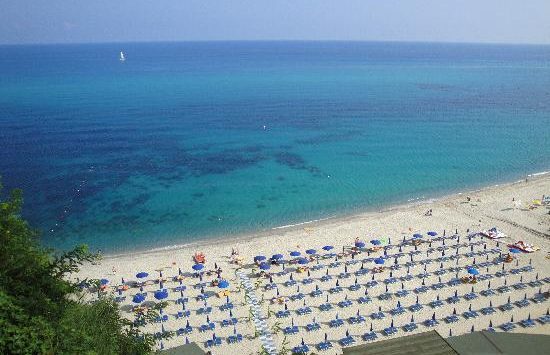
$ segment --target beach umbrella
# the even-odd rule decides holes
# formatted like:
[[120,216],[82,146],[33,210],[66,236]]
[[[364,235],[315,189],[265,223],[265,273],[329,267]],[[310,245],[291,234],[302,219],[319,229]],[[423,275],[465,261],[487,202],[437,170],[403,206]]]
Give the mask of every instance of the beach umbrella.
[[413,235],[413,238],[418,239],[423,237],[423,235],[418,233],[417,233]]
[[271,259],[274,260],[279,260],[283,258],[283,255],[281,254],[276,254],[272,255]]
[[436,236],[437,234],[437,232],[433,231],[429,231],[427,234],[431,236]]
[[384,262],[385,262],[383,258],[377,258],[375,259],[374,260],[375,264],[384,264]]
[[297,257],[301,255],[302,254],[298,251],[292,251],[291,253],[290,251],[290,256],[295,257]]
[[306,249],[306,254],[311,255],[312,255],[316,254],[316,250],[314,249],[308,249],[307,251]]
[[262,255],[258,255],[254,257],[254,260],[255,262],[262,261],[266,260],[266,257]]
[[167,290],[159,290],[154,293],[154,297],[158,300],[160,300],[164,299],[168,297],[168,293]]
[[144,301],[145,300],[145,296],[141,293],[137,293],[139,294],[134,295],[132,301],[135,303],[140,303]]
[[260,269],[263,270],[268,270],[270,269],[270,265],[267,263],[261,263],[259,266]]
[[370,243],[374,245],[379,245],[381,244],[380,240],[374,239],[375,240],[371,240]]
[[146,272],[140,272],[136,274],[136,277],[139,278],[144,278],[148,276],[149,274]]
[[223,280],[218,283],[218,287],[224,289],[228,287],[229,287],[229,282],[227,280]]
[[309,261],[305,258],[300,258],[299,260],[298,258],[298,263],[302,265],[304,265],[308,263]]
[[329,251],[333,249],[334,247],[329,245],[325,245],[322,249],[326,251]]
[[105,279],[101,279],[100,281],[100,285],[107,285],[109,282],[109,280]]
[[472,275],[478,275],[479,273],[479,271],[477,269],[473,268],[468,268],[468,273]]
[[363,248],[365,247],[365,243],[361,241],[357,241],[356,243],[355,241],[355,247],[359,248]]
[[202,264],[194,264],[192,267],[193,270],[198,271],[202,270],[204,267],[204,265]]

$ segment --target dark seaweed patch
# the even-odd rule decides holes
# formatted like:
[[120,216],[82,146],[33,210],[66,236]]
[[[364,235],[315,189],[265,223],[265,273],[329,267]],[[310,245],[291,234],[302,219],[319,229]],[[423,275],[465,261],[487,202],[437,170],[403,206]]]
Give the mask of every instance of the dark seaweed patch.
[[444,84],[426,83],[417,83],[416,86],[418,88],[424,90],[446,91],[452,90],[454,87],[451,85]]
[[349,139],[354,137],[361,136],[364,132],[357,130],[349,130],[351,131],[342,132],[330,133],[319,135],[313,137],[301,139],[294,141],[299,144],[310,145],[317,145],[325,143],[329,143],[341,141],[345,141]]
[[289,152],[279,152],[274,155],[277,162],[278,163],[282,165],[285,165],[293,169],[305,169],[306,165],[305,166],[305,161],[302,157],[297,154]]
[[347,155],[359,157],[368,157],[370,154],[366,152],[356,151],[349,151],[345,153]]
[[319,176],[323,175],[321,170],[315,166],[311,166],[307,165],[305,160],[299,155],[294,153],[288,152],[279,152],[274,155],[275,159],[279,164],[287,166],[292,169],[304,170],[308,171],[314,175]]

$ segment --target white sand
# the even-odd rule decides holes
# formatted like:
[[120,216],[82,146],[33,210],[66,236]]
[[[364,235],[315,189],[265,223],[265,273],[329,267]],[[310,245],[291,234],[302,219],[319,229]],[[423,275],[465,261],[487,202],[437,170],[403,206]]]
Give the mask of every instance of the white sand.
[[[372,239],[390,240],[393,245],[417,232],[424,233],[432,230],[450,236],[457,228],[463,242],[467,242],[465,230],[475,231],[497,227],[510,237],[499,245],[506,251],[505,244],[513,240],[523,240],[542,248],[533,254],[517,254],[520,267],[528,265],[531,258],[535,271],[522,274],[524,283],[532,281],[537,273],[541,279],[550,276],[550,259],[546,258],[550,249],[550,216],[546,207],[526,208],[532,201],[550,193],[550,175],[542,175],[511,184],[492,187],[478,191],[453,195],[430,202],[400,206],[376,213],[367,213],[283,229],[276,229],[258,236],[250,236],[236,239],[209,241],[168,249],[105,257],[100,265],[88,265],[80,272],[79,277],[108,278],[115,284],[123,277],[127,280],[134,280],[138,271],[147,271],[152,279],[158,277],[158,270],[162,269],[166,278],[177,275],[179,266],[186,273],[191,271],[193,252],[201,250],[207,255],[207,269],[212,269],[215,261],[223,270],[223,276],[231,282],[231,298],[236,307],[232,312],[239,320],[236,330],[246,338],[239,345],[228,345],[224,338],[233,333],[233,327],[222,328],[217,323],[215,332],[224,345],[213,349],[213,354],[242,353],[258,353],[261,344],[258,338],[250,340],[246,337],[254,334],[254,324],[246,321],[250,310],[244,298],[244,292],[235,290],[240,285],[235,275],[235,266],[227,262],[232,248],[236,248],[249,264],[254,255],[262,254],[268,257],[276,253],[288,254],[291,250],[321,249],[326,244],[334,245],[336,253],[353,244],[355,237],[367,242]],[[323,283],[317,280],[327,269],[312,272],[313,284],[300,286],[300,291],[306,294],[307,305],[313,308],[313,314],[301,317],[291,312],[296,325],[301,326],[311,322],[314,315],[323,324],[320,331],[309,333],[301,327],[299,334],[287,338],[289,348],[298,345],[302,339],[316,352],[313,346],[323,340],[326,332],[334,347],[325,354],[342,353],[337,341],[343,337],[347,329],[361,345],[360,336],[368,330],[372,321],[375,331],[381,331],[392,323],[389,312],[383,320],[371,320],[369,315],[380,307],[385,312],[395,307],[398,299],[404,307],[412,306],[417,298],[414,292],[405,297],[382,302],[375,297],[385,291],[382,281],[389,276],[389,271],[375,275],[380,284],[368,291],[374,302],[360,306],[355,300],[364,294],[365,286],[356,292],[347,291],[347,287],[355,282],[354,273],[361,263],[347,267],[352,277],[338,281],[345,291],[328,298],[335,308],[328,312],[320,312],[315,306],[325,302],[328,288],[334,287],[338,274],[344,271],[344,265],[330,270],[333,280]],[[481,296],[470,302],[463,299],[455,305],[449,304],[444,300],[457,290],[460,296],[470,291],[471,285],[460,285],[420,294],[418,299],[424,306],[423,310],[414,314],[415,321],[419,324],[418,333],[429,329],[420,324],[435,312],[440,324],[434,328],[446,336],[451,328],[453,335],[469,332],[473,324],[477,330],[488,328],[490,319],[495,327],[510,320],[512,313],[516,322],[526,318],[529,313],[535,318],[545,314],[549,305],[548,301],[523,308],[516,308],[511,312],[500,312],[468,320],[461,315],[471,304],[474,311],[488,306],[490,299],[495,307],[505,303],[509,295],[513,303],[527,295],[528,299],[538,292],[539,287],[532,287],[490,297]],[[164,324],[167,330],[175,330],[185,325],[185,320],[177,320],[173,315],[182,307],[172,302],[179,297],[179,292],[170,292],[170,305],[165,311],[170,320]],[[190,300],[187,309],[196,309],[203,305],[193,298],[201,292],[190,287],[199,280],[188,277],[183,282],[188,287],[184,294]],[[216,322],[229,317],[216,308],[226,301],[213,296],[207,304],[213,308],[210,320]],[[400,327],[409,322],[412,314],[408,309],[405,314],[393,317],[395,325],[400,331],[393,337],[407,335]],[[525,329],[518,325],[515,331],[550,334],[550,326],[537,323],[537,327]],[[195,329],[188,337],[203,347],[211,332],[201,334]],[[366,324],[351,325],[346,320],[358,310],[367,318]],[[344,326],[334,329],[325,324],[337,314],[344,320]],[[441,319],[452,313],[454,307],[461,320],[450,326]],[[193,313],[188,321],[195,327],[205,322],[206,316]],[[185,343],[185,336],[178,336],[163,343],[166,348]],[[256,296],[267,300],[275,295],[275,291],[266,291],[261,287],[256,290]],[[277,322],[284,327],[290,325],[291,317],[280,320],[272,316],[267,321],[271,327]],[[131,297],[139,290],[130,288],[122,307],[125,311],[131,308]],[[444,305],[434,311],[427,305],[439,294]],[[265,302],[262,306],[264,315],[284,308]],[[351,307],[341,310],[337,305],[346,295],[354,301]],[[416,278],[405,283],[405,289],[412,290],[421,285],[421,279]],[[313,298],[308,295],[317,284],[325,291],[320,298]],[[278,286],[282,296],[296,293],[296,287]],[[471,264],[472,259],[461,258],[458,266],[463,267],[459,276],[465,276],[464,266]],[[490,283],[493,289],[503,286],[504,278],[493,278]],[[427,242],[418,249],[422,251],[414,260],[426,259]],[[302,301],[288,301],[288,309],[294,310],[302,306]],[[520,275],[512,275],[506,278],[509,286],[520,281]],[[487,288],[488,281],[481,281],[475,287],[476,293]],[[154,300],[152,293],[159,285],[149,285],[145,290],[149,292],[148,300]],[[363,285],[371,280],[372,274],[358,277],[358,282]],[[278,349],[282,348],[283,337],[281,333],[274,335]],[[406,274],[406,266],[392,273],[397,278]],[[436,271],[440,265],[434,262],[426,267],[428,272]],[[389,292],[395,292],[401,288],[401,281],[390,286]],[[279,284],[290,279],[287,275],[273,278]],[[424,267],[420,265],[410,269],[413,275],[420,273]],[[156,332],[160,330],[160,323],[148,326],[149,331]],[[446,282],[456,274],[452,272],[442,276],[442,282]],[[425,280],[428,286],[438,281],[435,275]],[[294,279],[299,283],[307,274],[294,274]],[[491,267],[488,273],[492,274],[501,269],[500,265]],[[513,198],[522,202],[521,208],[514,208]],[[455,261],[444,263],[444,268],[455,267]],[[496,242],[487,241],[487,248],[495,248]],[[506,265],[506,271],[515,267],[515,261]],[[433,209],[433,216],[423,216],[428,209]],[[171,289],[177,283],[167,282],[165,287]],[[550,284],[543,284],[542,291],[547,293]],[[402,264],[409,260],[408,255],[398,260]],[[484,256],[476,259],[477,264],[486,260]],[[461,254],[470,251],[469,247],[460,249]],[[437,258],[441,253],[435,252],[428,257]],[[413,247],[405,247],[402,252],[408,253]],[[374,263],[365,263],[366,268],[374,267]],[[270,271],[280,271],[281,267],[273,267]],[[481,244],[474,251],[484,250]],[[391,258],[385,266],[394,264]],[[364,252],[358,259],[368,257]],[[389,254],[397,253],[397,249],[392,249]],[[480,268],[481,274],[486,273],[485,268]],[[379,334],[378,340],[387,338]],[[209,286],[206,290],[218,290]],[[432,247],[442,246],[436,242]]]

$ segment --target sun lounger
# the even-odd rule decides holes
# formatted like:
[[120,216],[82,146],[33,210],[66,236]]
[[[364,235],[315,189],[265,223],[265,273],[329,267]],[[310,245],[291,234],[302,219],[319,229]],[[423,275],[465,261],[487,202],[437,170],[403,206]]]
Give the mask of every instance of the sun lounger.
[[317,346],[318,350],[325,351],[331,348],[332,348],[332,343],[328,341],[326,341],[319,343]]
[[499,326],[502,330],[506,332],[511,331],[516,328],[516,325],[510,322],[508,322]]
[[298,326],[288,326],[283,329],[283,334],[288,335],[293,335],[299,333],[299,329]]
[[403,326],[403,330],[406,332],[411,332],[417,329],[418,327],[416,323],[412,322]]
[[372,332],[368,332],[363,335],[362,338],[365,341],[373,341],[377,339],[377,334],[375,332],[371,331]]
[[495,313],[496,311],[494,307],[487,307],[480,309],[480,312],[484,315],[489,315]]
[[401,307],[397,307],[389,311],[392,316],[394,316],[402,314],[406,312],[405,308]]
[[404,289],[400,290],[399,290],[394,294],[398,297],[404,297],[408,295],[409,293],[410,292]]
[[454,323],[459,321],[459,317],[456,315],[450,315],[444,318],[445,322],[451,324],[449,323]]
[[475,318],[476,318],[480,315],[475,311],[467,311],[463,313],[464,318],[468,319]]
[[423,322],[424,326],[429,327],[434,327],[440,323],[435,319],[429,319]]
[[356,315],[358,316],[353,316],[348,319],[350,320],[348,320],[350,324],[357,324],[362,323],[366,321],[365,317],[364,317],[361,315]]
[[372,298],[368,296],[363,296],[359,298],[358,301],[359,304],[365,304],[370,303],[372,302]]
[[391,326],[384,329],[383,332],[386,336],[390,336],[396,334],[398,331],[397,327]]
[[379,320],[385,318],[385,314],[383,312],[379,311],[380,312],[373,312],[370,316],[371,318],[375,320]]
[[306,325],[306,329],[308,332],[315,331],[319,330],[320,328],[320,324],[318,323],[311,323]]
[[336,328],[342,326],[344,323],[342,319],[337,318],[337,319],[330,320],[329,325],[332,328]]
[[205,347],[210,348],[210,347],[219,346],[222,344],[222,339],[218,337],[214,337],[216,338],[208,340],[205,343]]
[[526,299],[522,299],[522,300],[515,302],[515,305],[520,308],[523,308],[529,306],[530,302]]
[[343,346],[343,347],[353,345],[351,344],[355,343],[355,339],[351,336],[347,336],[339,340],[340,345]]
[[224,327],[232,326],[237,324],[238,323],[238,319],[234,317],[233,318],[225,319],[221,321],[221,326]]
[[292,354],[308,354],[310,350],[308,346],[306,345],[301,345],[292,348]]

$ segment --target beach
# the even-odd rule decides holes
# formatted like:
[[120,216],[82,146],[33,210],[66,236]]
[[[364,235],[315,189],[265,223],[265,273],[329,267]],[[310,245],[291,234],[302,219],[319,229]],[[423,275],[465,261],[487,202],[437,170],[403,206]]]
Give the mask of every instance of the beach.
[[[495,327],[510,320],[513,313],[514,323],[530,316],[536,318],[546,313],[549,302],[535,303],[512,312],[498,312],[449,324],[441,320],[455,310],[459,315],[471,308],[478,310],[489,305],[489,299],[494,306],[506,303],[509,296],[512,302],[548,291],[548,284],[499,293],[492,297],[481,297],[455,304],[446,302],[435,308],[427,306],[437,295],[444,301],[456,291],[464,296],[474,285],[477,291],[550,277],[550,216],[546,206],[533,206],[533,202],[550,193],[550,175],[542,174],[519,181],[451,195],[437,199],[396,206],[383,210],[270,230],[260,234],[228,239],[207,240],[191,244],[127,254],[105,255],[100,265],[83,265],[78,278],[109,279],[107,290],[117,296],[114,287],[121,284],[121,279],[136,280],[135,274],[141,271],[149,273],[150,280],[158,278],[160,270],[166,280],[163,286],[169,290],[168,306],[164,311],[168,318],[162,325],[163,329],[176,331],[188,320],[192,327],[204,323],[206,315],[194,312],[206,304],[194,299],[201,293],[200,288],[191,287],[199,281],[192,276],[193,254],[200,251],[206,255],[205,270],[213,269],[214,263],[223,270],[222,275],[229,283],[230,299],[234,306],[232,315],[239,320],[235,330],[245,337],[239,344],[228,344],[226,338],[235,332],[233,326],[216,327],[214,334],[223,339],[222,345],[211,348],[212,354],[223,354],[228,352],[257,353],[263,345],[259,337],[247,339],[255,334],[255,323],[246,321],[250,314],[250,299],[245,297],[243,278],[251,278],[261,317],[269,328],[296,325],[301,329],[298,334],[285,336],[280,332],[271,332],[275,348],[295,347],[303,340],[312,349],[327,336],[332,343],[331,353],[342,353],[338,340],[346,336],[346,330],[360,345],[362,336],[372,326],[377,332],[393,324],[399,329],[413,318],[417,324],[433,316],[440,323],[433,327],[443,335],[457,335],[489,327],[490,320]],[[512,264],[522,266],[531,265],[534,271],[523,275],[515,274],[490,280],[471,285],[446,286],[437,292],[412,293],[401,299],[381,300],[374,298],[385,290],[383,284],[371,288],[372,301],[364,306],[357,301],[365,289],[354,292],[329,292],[329,287],[318,283],[302,284],[307,274],[295,272],[273,276],[280,292],[279,297],[300,293],[307,294],[305,299],[287,300],[287,309],[294,311],[306,305],[314,310],[306,316],[274,317],[271,312],[283,310],[283,305],[269,303],[276,296],[276,289],[266,290],[267,279],[254,277],[251,265],[254,256],[281,253],[287,258],[290,251],[299,251],[303,256],[310,247],[321,253],[324,245],[334,246],[334,252],[349,251],[357,238],[370,246],[369,241],[375,239],[394,248],[387,251],[396,252],[397,244],[420,232],[426,241],[428,231],[435,231],[442,240],[434,241],[434,247],[454,243],[454,239],[445,240],[457,232],[463,243],[471,232],[487,230],[495,226],[508,237],[498,242],[477,236],[462,252],[498,249],[508,253],[507,243],[522,240],[541,249],[533,253],[515,254]],[[368,256],[365,251],[352,258],[343,255],[339,260],[343,263],[328,267],[329,261],[323,261],[334,276],[330,287],[348,287],[358,282],[362,287],[371,279],[371,275],[360,277],[336,277],[341,273],[353,273],[359,271],[358,260]],[[413,290],[425,283],[437,283],[437,275],[426,279],[416,277],[407,281],[389,285],[390,294],[402,288]],[[206,306],[213,307],[209,320],[217,323],[226,318],[227,312],[216,309],[228,302],[225,297],[209,297]],[[362,316],[367,317],[366,323],[330,327],[329,322],[336,317],[346,320],[355,315],[359,308]],[[406,308],[417,301],[425,307],[417,312],[391,316],[387,313],[400,301]],[[213,331],[194,331],[186,337],[204,347],[207,340],[212,338]],[[125,314],[131,315],[132,297],[139,289],[129,288],[120,304]],[[188,309],[193,311],[184,321],[175,316],[183,307],[175,302],[180,296],[189,298]],[[448,264],[433,262],[414,267],[412,273],[426,272],[432,273]],[[538,324],[534,327],[518,327],[514,330],[550,334],[550,325]],[[244,260],[246,266],[239,269],[228,261],[234,248]],[[185,344],[185,336],[176,336],[161,343],[165,348]],[[426,243],[420,244],[418,260],[438,252]],[[178,269],[183,270],[182,277],[186,290],[181,292],[172,291],[179,284],[170,280],[178,274]],[[472,257],[465,257],[449,264],[463,269],[472,264]],[[321,330],[309,332],[302,328],[312,322],[312,316],[322,325]],[[143,290],[150,295],[160,287],[152,280]],[[316,308],[325,303],[331,303],[336,308],[330,312],[321,312]],[[378,310],[386,312],[384,319],[372,319],[368,316]],[[319,285],[325,294],[318,298],[308,297]],[[311,277],[317,279],[325,274],[324,270],[310,270]],[[391,271],[393,277],[404,277],[405,267]],[[156,332],[161,330],[161,323],[147,326],[147,331]],[[337,303],[350,299],[353,306],[338,308]],[[487,274],[500,270],[500,265],[487,266]],[[477,256],[477,263],[493,260],[487,255]],[[290,280],[299,284],[286,287],[281,284]],[[282,270],[279,266],[272,266],[270,272],[278,273]],[[445,282],[453,272],[438,277]],[[412,333],[428,330],[421,325]],[[385,270],[382,276],[376,275],[378,281],[388,276]],[[387,258],[385,267],[393,264],[393,259]],[[364,267],[371,268],[377,265],[363,262]],[[395,336],[410,334],[400,330]],[[460,277],[467,275],[465,271],[457,272]],[[480,274],[485,273],[485,267],[479,267]],[[403,253],[413,249],[403,246]],[[214,279],[205,275],[205,282]],[[407,262],[400,258],[398,264]],[[315,265],[312,260],[307,266]]]

